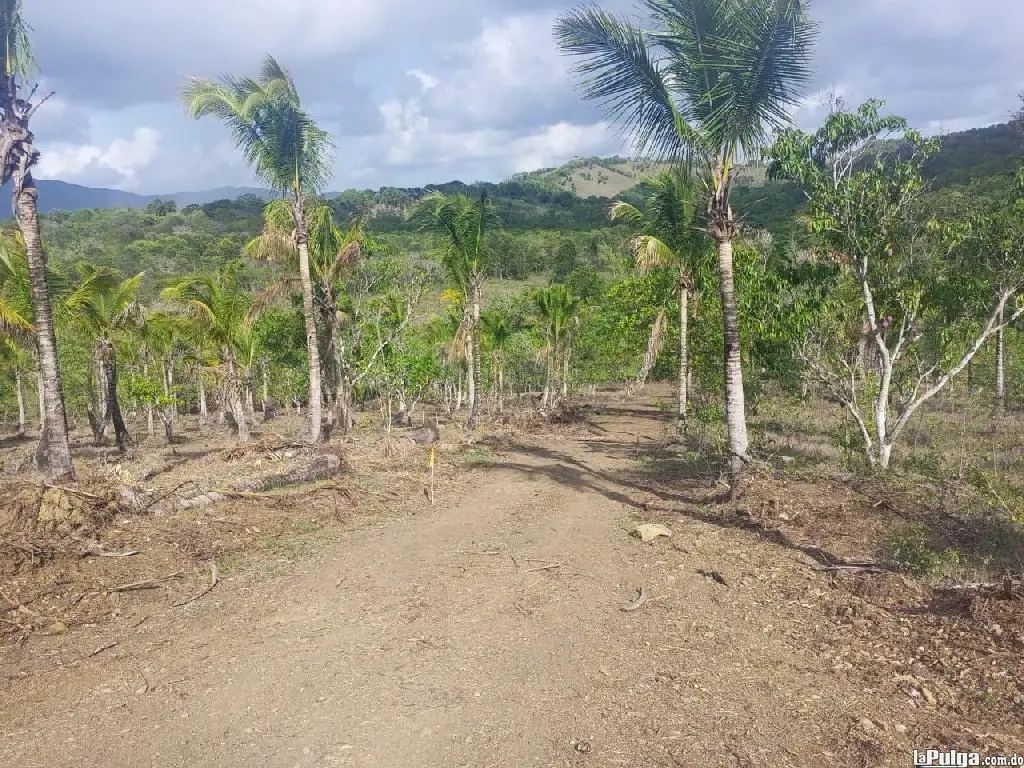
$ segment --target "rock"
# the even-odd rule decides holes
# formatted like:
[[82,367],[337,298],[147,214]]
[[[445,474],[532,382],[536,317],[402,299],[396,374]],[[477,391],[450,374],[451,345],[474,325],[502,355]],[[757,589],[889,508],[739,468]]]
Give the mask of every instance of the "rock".
[[649,542],[660,537],[672,537],[672,531],[664,525],[660,524],[640,524],[630,533],[644,542]]
[[934,706],[938,702],[935,696],[928,688],[922,687],[921,692],[922,695],[929,704]]
[[44,633],[48,635],[60,635],[66,633],[68,629],[67,625],[61,621],[57,621],[45,628]]
[[908,730],[907,726],[901,724],[897,724],[893,727],[895,731],[900,734],[906,734]]
[[877,727],[873,721],[867,718],[862,718],[859,722],[859,726],[863,732],[870,734],[877,731]]

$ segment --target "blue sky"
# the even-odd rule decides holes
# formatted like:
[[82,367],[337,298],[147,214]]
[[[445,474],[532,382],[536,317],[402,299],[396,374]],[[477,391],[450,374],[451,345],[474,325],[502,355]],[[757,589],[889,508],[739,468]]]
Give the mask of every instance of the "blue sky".
[[[93,186],[108,186],[150,194],[255,183],[230,142],[226,130],[212,121],[190,121],[175,96],[185,76],[254,72],[268,51],[292,71],[308,108],[334,136],[338,146],[333,188],[421,185],[452,180],[498,180],[516,172],[561,163],[577,155],[611,154],[625,150],[620,138],[596,109],[577,98],[566,60],[557,53],[550,34],[554,17],[576,3],[554,0],[66,0],[25,3],[46,88],[57,93],[38,113],[33,127],[43,156],[38,175]],[[811,11],[821,25],[816,82],[795,119],[809,128],[822,116],[823,94],[838,90],[850,104],[875,96],[928,132],[952,131],[1007,120],[1024,88],[1024,3],[986,0],[816,0]],[[609,0],[601,6],[626,13],[636,6],[628,0]]]

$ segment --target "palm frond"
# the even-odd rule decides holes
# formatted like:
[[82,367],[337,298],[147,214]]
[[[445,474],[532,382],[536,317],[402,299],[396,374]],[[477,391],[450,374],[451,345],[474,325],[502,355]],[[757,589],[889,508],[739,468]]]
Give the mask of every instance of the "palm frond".
[[4,46],[4,72],[7,77],[29,78],[36,74],[37,68],[29,35],[31,29],[24,17],[22,0],[0,0],[0,35],[2,35]]
[[665,68],[653,55],[647,35],[624,20],[595,7],[583,7],[571,10],[557,19],[554,31],[555,40],[563,52],[582,59],[573,69],[582,78],[581,87],[584,98],[599,102],[611,118],[627,136],[633,139],[637,153],[660,159],[679,159],[686,156],[700,142],[674,101]]

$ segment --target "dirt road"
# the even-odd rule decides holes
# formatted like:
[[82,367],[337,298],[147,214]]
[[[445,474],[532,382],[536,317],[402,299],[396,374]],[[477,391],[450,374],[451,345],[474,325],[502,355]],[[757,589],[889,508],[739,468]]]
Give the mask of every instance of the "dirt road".
[[[686,516],[665,517],[674,537],[645,545],[626,533],[644,513],[645,491],[627,483],[644,443],[663,435],[664,423],[653,408],[600,415],[590,436],[538,438],[497,453],[490,464],[468,471],[413,517],[362,524],[280,576],[223,582],[209,597],[132,627],[125,623],[78,629],[62,637],[39,637],[0,658],[7,676],[0,706],[1,763],[21,768],[71,766],[246,766],[352,766],[397,768],[435,766],[807,766],[888,764],[878,744],[914,728],[912,713],[885,692],[832,672],[829,631],[820,602],[821,580],[790,550]],[[636,612],[622,612],[642,584],[650,600]],[[697,572],[720,571],[726,586]]]

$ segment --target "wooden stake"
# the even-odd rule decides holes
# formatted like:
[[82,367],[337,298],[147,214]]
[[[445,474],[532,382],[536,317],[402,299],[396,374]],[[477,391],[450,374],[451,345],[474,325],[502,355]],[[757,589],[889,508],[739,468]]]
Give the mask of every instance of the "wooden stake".
[[434,496],[435,464],[435,455],[434,448],[431,446],[429,456],[430,478],[430,489],[429,498],[431,506],[434,506],[435,500]]

